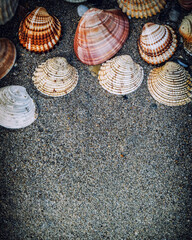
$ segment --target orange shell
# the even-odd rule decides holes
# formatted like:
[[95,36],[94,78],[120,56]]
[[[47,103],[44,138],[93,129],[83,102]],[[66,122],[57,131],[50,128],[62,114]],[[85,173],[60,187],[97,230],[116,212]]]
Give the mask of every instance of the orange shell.
[[20,42],[27,50],[37,52],[44,52],[48,51],[53,48],[56,43],[58,42],[61,35],[61,25],[58,19],[55,17],[48,14],[45,8],[41,7],[39,7],[34,10],[20,23],[19,32],[19,38]]
[[104,62],[112,57],[120,50],[127,38],[129,33],[129,24],[127,16],[119,10],[114,9],[106,10],[102,10],[95,8],[91,8],[84,14],[79,23],[75,34],[74,43],[74,50],[76,55],[80,61],[86,64],[91,65],[96,65]]

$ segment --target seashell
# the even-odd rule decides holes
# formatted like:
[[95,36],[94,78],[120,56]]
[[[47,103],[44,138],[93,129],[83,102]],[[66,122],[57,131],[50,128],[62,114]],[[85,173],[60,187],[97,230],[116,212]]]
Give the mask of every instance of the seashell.
[[174,62],[170,61],[171,62],[167,62],[164,66],[157,68],[151,70],[148,79],[148,87],[149,91],[154,99],[163,104],[170,106],[177,106],[186,104],[190,102],[191,101],[192,93],[191,94],[192,86],[192,80],[190,75],[183,67],[178,64]]
[[180,5],[181,5],[181,7],[189,11],[192,10],[192,0],[178,0]]
[[166,1],[164,0],[117,0],[117,2],[122,10],[124,12],[129,16],[137,18],[144,18],[150,17],[153,15],[155,15],[163,9],[166,3]]
[[16,11],[18,4],[19,0],[0,0],[0,25],[3,25],[9,21],[14,15]]
[[176,35],[171,27],[167,25],[160,25],[152,23],[146,23],[143,28],[140,37],[138,41],[138,47],[140,55],[147,63],[154,64],[159,64],[169,59],[174,53],[176,49],[177,45],[177,40]]
[[0,38],[0,79],[1,79],[8,74],[8,73],[12,68],[15,62],[16,56],[16,50],[15,46],[9,39],[5,38]]
[[183,19],[179,28],[179,32],[183,38],[183,42],[185,51],[189,54],[192,55],[192,13],[184,17],[184,19]]
[[77,8],[77,10],[78,16],[82,17],[87,10],[88,12],[88,7],[87,7],[83,5],[79,5]]
[[21,128],[27,127],[28,126],[36,120],[38,115],[35,104],[31,97],[28,94],[25,88],[21,86],[13,85],[12,86],[8,86],[6,87],[0,88],[0,125],[6,128],[16,129]]
[[54,57],[41,64],[37,67],[35,71],[32,79],[37,89],[42,93],[49,96],[55,97],[62,96],[67,94],[73,90],[77,84],[78,80],[78,73],[76,69],[69,64],[68,64],[66,59],[62,57]]
[[173,6],[170,11],[169,13],[169,17],[170,21],[175,22],[177,22],[179,18],[180,14],[180,10],[177,6]]
[[135,63],[129,55],[121,55],[123,56],[119,56],[112,58],[114,59],[109,60],[105,63],[103,63],[100,69],[98,78],[101,85],[104,89],[111,93],[121,95],[125,95],[134,91],[140,86],[143,80],[144,74],[143,69],[140,65]]
[[87,1],[88,0],[64,0],[67,2],[75,3],[79,3]]
[[79,59],[82,62],[89,65],[96,65],[104,62],[112,57],[119,51],[126,40],[128,36],[129,32],[129,24],[127,16],[119,10],[114,9],[106,10],[102,10],[95,8],[91,8],[83,15],[77,27],[74,40],[74,50],[76,55]]
[[54,47],[57,43],[58,42],[61,35],[61,25],[58,19],[55,17],[48,14],[45,8],[41,7],[38,7],[29,14],[25,19],[21,21],[19,29],[19,38],[20,42],[27,50],[37,52],[44,52],[48,51]]

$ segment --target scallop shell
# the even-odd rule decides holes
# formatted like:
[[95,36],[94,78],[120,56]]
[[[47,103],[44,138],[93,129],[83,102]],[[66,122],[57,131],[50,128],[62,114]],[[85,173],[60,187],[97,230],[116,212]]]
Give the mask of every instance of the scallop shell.
[[178,0],[182,8],[183,8],[189,11],[192,10],[192,0]]
[[8,73],[12,68],[15,62],[16,56],[16,50],[15,46],[9,39],[5,38],[0,38],[0,79],[1,79],[8,74]]
[[137,18],[144,18],[150,17],[153,15],[155,15],[163,9],[166,3],[166,1],[164,0],[117,0],[119,6],[122,10],[124,12],[129,16]]
[[121,55],[123,56],[119,56],[112,58],[114,59],[109,60],[105,63],[103,63],[100,69],[98,78],[101,85],[104,89],[111,93],[121,95],[125,95],[134,91],[140,86],[143,80],[143,78],[144,74],[143,69],[140,65],[135,63],[129,55]]
[[83,15],[79,23],[75,34],[74,45],[74,50],[76,55],[79,59],[82,62],[89,65],[96,65],[104,62],[112,57],[120,50],[127,38],[129,33],[129,24],[127,16],[119,10],[114,9],[106,10],[102,10],[95,8],[91,8]]
[[184,48],[188,54],[192,55],[192,14],[188,14],[190,15],[185,16],[181,23],[180,27],[179,28],[179,32],[183,38],[184,39],[183,43],[184,41]]
[[167,60],[173,55],[176,50],[177,44],[177,40],[176,35],[172,28],[170,26],[166,25],[160,25],[149,22],[145,24],[142,30],[142,32],[138,41],[138,47],[140,55],[147,63],[154,64],[159,64],[166,61]]
[[0,0],[0,25],[3,25],[11,19],[14,15],[16,11],[18,4],[19,0]]
[[73,90],[77,84],[78,80],[78,73],[76,69],[69,64],[68,64],[66,59],[62,57],[55,57],[50,59],[38,66],[35,71],[32,79],[37,89],[42,93],[49,96],[55,97],[62,96],[67,94]]
[[154,99],[163,104],[170,106],[177,106],[186,104],[190,102],[192,98],[192,79],[190,75],[183,67],[176,63],[169,61],[171,62],[167,62],[164,66],[151,70],[151,71],[148,78],[148,87],[149,91]]
[[55,17],[48,14],[45,8],[41,7],[39,7],[34,10],[23,20],[22,21],[19,28],[19,38],[20,42],[27,50],[37,52],[44,52],[48,51],[54,47],[57,43],[58,42],[61,35],[61,25],[58,19]]
[[26,127],[35,121],[38,115],[36,109],[34,101],[31,98],[24,87],[12,85],[13,86],[9,86],[1,88],[0,89],[0,125],[6,128],[17,129]]

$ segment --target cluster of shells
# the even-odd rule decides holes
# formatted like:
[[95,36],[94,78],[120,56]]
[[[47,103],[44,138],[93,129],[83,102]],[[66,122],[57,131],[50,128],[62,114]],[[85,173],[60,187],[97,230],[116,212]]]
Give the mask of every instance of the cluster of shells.
[[[126,41],[129,35],[129,21],[127,16],[138,18],[147,18],[155,15],[163,9],[166,4],[166,0],[117,0],[121,10],[117,9],[104,10],[96,8],[92,8],[83,13],[75,32],[74,41],[74,51],[78,59],[83,63],[89,65],[103,64],[98,73],[98,80],[100,85],[108,92],[119,95],[125,95],[137,90],[142,83],[144,76],[143,68],[138,64],[128,55],[118,56],[114,57]],[[167,62],[166,64],[151,71],[148,77],[148,87],[149,91],[154,98],[161,103],[170,106],[174,106],[183,105],[191,101],[191,77],[187,71],[177,63],[171,62]],[[39,53],[46,52],[54,48],[61,38],[61,23],[56,17],[49,14],[45,8],[41,7],[37,7],[21,21],[18,32],[18,37],[21,45],[29,51]],[[71,66],[64,57],[54,57],[42,63],[36,68],[32,78],[34,84],[38,91],[45,95],[53,97],[57,97],[65,95],[71,92],[76,86],[78,82],[78,70]],[[155,65],[164,63],[172,57],[176,50],[177,46],[177,37],[173,28],[168,25],[162,25],[151,22],[149,22],[144,25],[141,33],[138,39],[137,45],[139,53],[142,59],[149,64]],[[9,128],[21,128],[30,125],[37,117],[37,112],[35,104],[26,91],[25,87],[17,86],[9,86],[0,89],[0,125]],[[9,40],[5,38],[0,38],[0,79],[7,75],[13,66],[16,58],[16,50],[14,44]],[[184,40],[184,48],[188,54],[192,55],[192,14],[190,14],[182,20],[179,31]],[[12,18],[18,5],[18,0],[0,0],[0,24],[4,24]],[[179,2],[183,8],[188,9],[191,7],[191,1],[181,0]],[[79,3],[85,0],[65,0],[69,2]]]

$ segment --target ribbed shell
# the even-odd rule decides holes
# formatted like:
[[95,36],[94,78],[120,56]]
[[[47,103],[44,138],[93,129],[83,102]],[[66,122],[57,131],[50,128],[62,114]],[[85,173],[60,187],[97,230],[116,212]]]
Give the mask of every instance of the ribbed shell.
[[167,60],[173,55],[176,50],[177,44],[177,40],[176,35],[171,27],[167,25],[160,25],[152,23],[146,23],[143,28],[140,37],[138,41],[138,47],[140,55],[147,63],[154,64],[159,64],[166,61]]
[[77,84],[78,80],[78,73],[76,69],[69,64],[68,64],[66,59],[62,57],[57,57],[49,59],[48,60],[37,67],[32,78],[35,86],[40,92],[46,95],[54,97],[62,96],[67,94],[73,90]]
[[182,8],[183,8],[189,11],[192,10],[192,0],[178,0]]
[[137,18],[144,18],[150,17],[153,15],[155,15],[163,9],[166,3],[166,1],[164,0],[117,0],[119,6],[122,10],[124,12],[129,16]]
[[143,73],[143,68],[139,65],[135,63],[129,55],[121,55],[123,56],[119,56],[112,58],[114,59],[109,60],[105,63],[103,63],[100,69],[98,78],[101,85],[104,89],[111,93],[121,95],[125,95],[134,91],[140,86],[143,80],[144,72]]
[[192,14],[187,14],[189,15],[185,16],[181,23],[180,27],[179,28],[179,32],[183,38],[184,39],[183,44],[184,42],[184,48],[187,53],[191,55],[192,55]]
[[0,125],[6,128],[16,129],[21,128],[23,128],[29,125],[35,121],[38,115],[36,109],[34,101],[31,98],[28,94],[25,88],[21,86],[17,86],[11,85],[13,86],[9,86],[1,88],[0,89]]
[[151,71],[148,78],[148,87],[149,91],[154,99],[163,104],[170,106],[177,106],[186,104],[190,102],[192,98],[192,80],[189,73],[181,66],[179,64],[169,61],[171,62],[167,62],[164,66],[151,70]]
[[45,8],[41,7],[39,7],[34,10],[20,23],[19,32],[19,38],[20,42],[27,50],[37,52],[45,52],[53,48],[56,43],[58,42],[61,35],[61,25],[58,19],[55,17],[48,14]]
[[1,79],[8,74],[8,73],[12,68],[15,62],[16,56],[16,50],[15,46],[9,39],[5,38],[0,38],[0,79]]
[[16,11],[18,4],[19,0],[0,0],[0,25],[3,25],[11,19],[14,15]]
[[79,59],[82,62],[89,65],[96,65],[104,62],[112,57],[120,50],[127,38],[129,33],[129,24],[127,16],[119,10],[114,9],[106,10],[102,10],[95,8],[91,8],[83,15],[77,27],[75,35],[74,44],[74,50],[76,55]]

